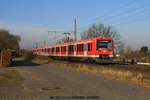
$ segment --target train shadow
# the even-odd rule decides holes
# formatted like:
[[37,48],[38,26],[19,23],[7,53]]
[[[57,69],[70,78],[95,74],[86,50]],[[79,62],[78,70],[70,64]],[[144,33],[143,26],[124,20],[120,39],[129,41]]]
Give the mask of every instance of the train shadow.
[[21,66],[25,67],[29,67],[38,66],[41,64],[33,63],[32,61],[23,59],[24,58],[13,58],[12,61],[12,67],[23,67]]

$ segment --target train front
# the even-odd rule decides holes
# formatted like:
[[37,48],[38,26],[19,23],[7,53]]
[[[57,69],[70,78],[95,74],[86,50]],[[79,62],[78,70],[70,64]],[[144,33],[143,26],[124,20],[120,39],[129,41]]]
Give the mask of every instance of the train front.
[[97,54],[98,54],[100,59],[110,59],[114,57],[114,48],[113,39],[111,38],[99,38],[101,39],[97,39],[96,42],[96,48]]

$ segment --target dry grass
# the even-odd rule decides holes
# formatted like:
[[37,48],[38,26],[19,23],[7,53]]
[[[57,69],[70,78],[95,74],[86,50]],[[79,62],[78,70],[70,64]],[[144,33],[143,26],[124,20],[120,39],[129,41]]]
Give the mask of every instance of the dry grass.
[[47,57],[42,56],[38,56],[36,57],[31,61],[37,64],[47,64],[49,62],[49,58]]
[[0,86],[8,86],[17,85],[22,84],[20,83],[24,80],[23,79],[19,74],[19,73],[14,70],[10,70],[3,68],[4,69],[0,69],[1,70],[0,73]]
[[57,67],[57,65],[63,67],[67,67],[75,69],[77,71],[81,71],[88,72],[90,73],[107,77],[118,80],[122,80],[126,81],[130,83],[136,84],[140,86],[147,87],[145,88],[150,88],[150,79],[145,78],[143,74],[139,72],[133,72],[129,70],[113,69],[115,68],[102,67],[96,68],[95,66],[91,66],[86,64],[78,64],[62,63],[51,62],[48,64],[55,64]]

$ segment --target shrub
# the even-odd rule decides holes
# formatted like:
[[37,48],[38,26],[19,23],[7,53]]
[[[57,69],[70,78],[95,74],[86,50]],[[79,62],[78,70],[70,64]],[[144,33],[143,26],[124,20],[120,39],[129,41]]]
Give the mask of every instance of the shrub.
[[32,53],[34,52],[28,51],[26,51],[23,56],[24,56],[25,60],[31,60],[36,56]]

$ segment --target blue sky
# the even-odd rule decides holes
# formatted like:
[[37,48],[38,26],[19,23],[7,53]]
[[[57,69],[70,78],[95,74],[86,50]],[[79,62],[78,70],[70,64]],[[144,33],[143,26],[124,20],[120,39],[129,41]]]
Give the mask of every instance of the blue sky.
[[112,25],[118,32],[121,36],[123,41],[128,45],[135,49],[136,48],[140,48],[140,46],[145,45],[150,47],[150,27],[149,29],[150,23],[150,0],[0,0],[0,28],[4,28],[7,29],[13,33],[21,36],[22,40],[21,42],[22,48],[31,48],[35,42],[39,42],[42,47],[43,40],[47,42],[47,44],[53,44],[56,40],[53,33],[48,34],[48,30],[57,30],[57,39],[61,38],[63,37],[62,32],[71,32],[73,28],[72,29],[73,23],[73,18],[76,17],[78,26],[78,36],[80,36],[80,33],[87,29],[91,24],[96,23],[103,23],[107,25]]

